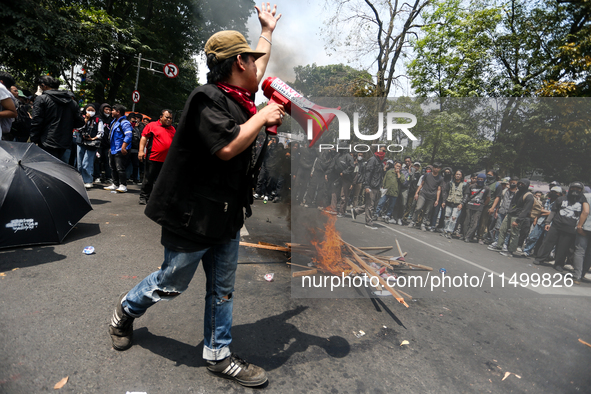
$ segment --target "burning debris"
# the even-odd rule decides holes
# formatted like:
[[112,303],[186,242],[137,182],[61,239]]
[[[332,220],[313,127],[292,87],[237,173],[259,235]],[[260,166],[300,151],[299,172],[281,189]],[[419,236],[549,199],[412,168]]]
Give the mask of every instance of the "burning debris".
[[405,260],[406,252],[403,253],[398,240],[395,240],[399,256],[381,256],[369,254],[368,251],[386,251],[394,248],[391,246],[357,247],[344,241],[335,227],[336,217],[332,215],[326,215],[328,219],[322,235],[313,230],[314,239],[310,241],[310,245],[291,243],[281,246],[263,242],[257,244],[240,242],[240,245],[250,247],[287,252],[295,252],[302,255],[309,255],[313,264],[305,265],[295,264],[288,260],[288,264],[305,269],[291,273],[293,277],[311,276],[320,273],[338,276],[362,277],[380,292],[387,291],[395,297],[398,302],[408,307],[405,298],[411,300],[412,296],[388,285],[389,281],[395,283],[403,270],[421,270],[432,271],[433,267],[410,263]]

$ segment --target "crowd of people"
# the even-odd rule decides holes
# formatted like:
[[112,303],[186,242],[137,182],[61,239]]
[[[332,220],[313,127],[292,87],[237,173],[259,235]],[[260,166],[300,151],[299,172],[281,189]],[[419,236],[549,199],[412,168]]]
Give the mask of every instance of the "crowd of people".
[[73,93],[65,90],[59,90],[59,81],[48,75],[41,76],[37,80],[38,91],[36,95],[25,96],[9,73],[0,72],[0,125],[2,129],[2,140],[34,143],[42,149],[59,159],[75,167],[81,174],[85,188],[92,189],[94,185],[108,183],[103,189],[120,193],[127,193],[127,183],[134,183],[142,186],[139,204],[146,205],[175,133],[175,129],[172,125],[172,110],[163,109],[158,120],[154,122],[142,114],[130,112],[126,114],[126,108],[120,104],[111,105],[107,103],[100,105],[91,102],[80,109],[76,102]]
[[[533,258],[536,265],[554,260],[554,268],[561,273],[567,263],[574,267],[573,278],[577,284],[588,271],[591,264],[591,217],[587,221],[591,199],[591,189],[580,182],[573,182],[566,189],[557,182],[550,183],[548,193],[533,189],[529,179],[514,177],[500,178],[495,170],[466,175],[462,170],[443,166],[438,162],[425,166],[408,156],[401,160],[387,159],[385,146],[380,147],[376,152],[354,153],[338,147],[320,152],[314,149],[301,149],[298,142],[289,143],[285,152],[272,147],[262,166],[254,198],[278,201],[291,191],[292,202],[308,208],[317,208],[327,213],[356,220],[360,215],[364,215],[365,227],[376,231],[378,221],[439,233],[446,238],[487,245],[489,249],[508,257]],[[291,158],[291,177],[286,177],[281,162]],[[271,140],[268,146],[274,146],[278,142]]]

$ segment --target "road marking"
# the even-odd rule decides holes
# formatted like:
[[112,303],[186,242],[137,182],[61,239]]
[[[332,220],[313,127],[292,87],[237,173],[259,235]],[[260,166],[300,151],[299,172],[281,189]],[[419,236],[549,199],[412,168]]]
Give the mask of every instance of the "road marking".
[[[530,290],[542,295],[559,295],[582,296],[591,296],[591,290],[579,287],[563,287],[559,288],[545,287],[534,287],[530,285],[521,288]],[[475,267],[498,276],[500,279],[501,275],[497,272],[459,256],[407,234],[386,225],[381,225],[394,232],[404,236],[438,251],[469,264]],[[510,279],[505,276],[505,282]],[[514,285],[507,285],[508,288]]]

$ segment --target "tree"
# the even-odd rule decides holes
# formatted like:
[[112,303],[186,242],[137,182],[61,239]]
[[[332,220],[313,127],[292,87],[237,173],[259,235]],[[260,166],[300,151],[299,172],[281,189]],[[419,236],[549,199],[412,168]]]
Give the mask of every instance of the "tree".
[[154,112],[166,107],[181,108],[188,94],[197,84],[197,67],[193,57],[203,48],[206,39],[214,32],[225,29],[245,30],[245,24],[254,4],[252,0],[206,2],[201,0],[123,0],[116,2],[112,0],[24,0],[12,2],[0,8],[3,25],[0,37],[3,43],[0,52],[2,65],[22,80],[28,80],[32,86],[35,77],[47,73],[67,80],[73,65],[85,65],[87,77],[85,101],[108,102],[120,102],[131,107],[131,92],[135,83],[137,60],[135,56],[142,52],[143,57],[164,63],[173,62],[182,68],[178,78],[171,80],[161,75],[142,70],[140,83],[142,95],[141,110]]
[[288,82],[289,85],[307,97],[370,97],[374,95],[375,87],[370,74],[366,71],[361,71],[342,64],[322,66],[317,66],[315,63],[311,65],[293,67],[296,77],[295,82]]
[[[330,0],[326,4],[336,6],[336,11],[327,22],[327,49],[335,51],[343,50],[357,61],[369,57],[377,68],[375,93],[375,97],[387,97],[392,86],[402,76],[400,63],[408,48],[410,37],[416,34],[420,26],[418,22],[420,14],[431,2],[430,0],[414,0],[407,2],[401,2],[389,0]],[[343,37],[344,30],[350,32]]]

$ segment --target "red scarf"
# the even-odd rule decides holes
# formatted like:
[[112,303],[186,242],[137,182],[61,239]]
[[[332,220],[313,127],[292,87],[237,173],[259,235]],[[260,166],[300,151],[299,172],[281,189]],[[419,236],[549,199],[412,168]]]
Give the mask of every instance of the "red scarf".
[[375,155],[381,160],[379,161],[383,161],[385,157],[386,152],[375,152]]
[[221,82],[215,84],[223,91],[228,94],[250,113],[251,116],[255,115],[258,112],[256,106],[252,97],[252,93],[242,88],[232,85]]

